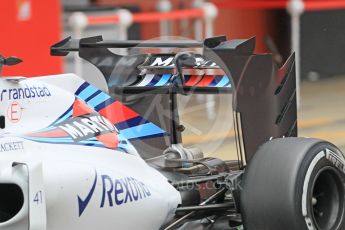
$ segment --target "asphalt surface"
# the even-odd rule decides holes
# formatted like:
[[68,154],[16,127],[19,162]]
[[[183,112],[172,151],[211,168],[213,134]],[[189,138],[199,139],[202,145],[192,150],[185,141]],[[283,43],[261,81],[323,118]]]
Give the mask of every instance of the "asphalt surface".
[[[180,98],[181,116],[181,121],[187,127],[183,137],[184,144],[188,146],[197,146],[202,149],[206,156],[218,157],[224,159],[237,159],[237,154],[234,136],[231,100],[231,95],[215,96],[214,103],[209,99],[203,96],[193,96],[190,98]],[[345,76],[320,80],[316,82],[303,81],[301,87],[301,102],[298,114],[298,124],[299,136],[304,137],[311,137],[323,139],[331,142],[338,146],[345,153]],[[211,115],[207,113],[211,111]],[[260,135],[260,131],[256,134]]]

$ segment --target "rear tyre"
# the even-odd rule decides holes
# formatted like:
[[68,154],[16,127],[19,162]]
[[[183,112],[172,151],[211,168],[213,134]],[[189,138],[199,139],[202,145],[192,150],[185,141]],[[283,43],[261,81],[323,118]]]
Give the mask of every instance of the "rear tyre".
[[315,139],[305,138],[285,138],[272,140],[261,146],[248,165],[244,174],[243,181],[243,189],[241,195],[241,208],[245,229],[250,230],[345,230],[345,220],[344,216],[345,204],[345,179],[344,175],[345,165],[345,159],[341,151],[331,144],[327,142]]

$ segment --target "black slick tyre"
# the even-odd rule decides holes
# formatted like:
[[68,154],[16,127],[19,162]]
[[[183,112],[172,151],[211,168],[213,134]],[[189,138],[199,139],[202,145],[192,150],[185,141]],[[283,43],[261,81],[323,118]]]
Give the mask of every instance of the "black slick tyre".
[[244,174],[241,196],[241,209],[245,230],[345,230],[345,225],[344,211],[345,205],[345,179],[344,175],[345,165],[345,159],[340,150],[330,143],[321,140],[308,138],[283,138],[270,141],[261,146],[248,164]]

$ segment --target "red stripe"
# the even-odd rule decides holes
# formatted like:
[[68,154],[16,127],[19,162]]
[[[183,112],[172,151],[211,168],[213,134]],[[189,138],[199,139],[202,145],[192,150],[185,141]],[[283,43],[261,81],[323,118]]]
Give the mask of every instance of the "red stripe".
[[[248,9],[246,10],[253,9],[259,9],[263,10],[274,9],[287,9],[288,7],[288,1],[284,0],[273,0],[271,1],[224,1],[215,3],[218,8],[223,9]],[[318,1],[308,0],[301,2],[304,4],[304,8],[306,11],[329,10],[344,9],[345,7],[345,1],[341,0],[336,0]]]
[[[204,13],[202,9],[189,9],[187,10],[182,10],[172,11],[164,13],[156,12],[150,12],[138,13],[132,14],[133,22],[138,23],[157,22],[162,19],[169,20],[175,20],[193,18],[198,18],[203,17]],[[282,9],[288,9],[288,0],[255,1],[251,0],[245,1],[235,0],[233,1],[226,1],[216,2],[215,4],[218,8],[223,9],[244,9],[248,10],[252,9],[257,10]],[[345,1],[339,0],[317,1],[313,1],[309,0],[307,1],[303,1],[305,10],[309,11],[322,10],[341,9],[345,8]],[[119,15],[109,15],[107,16],[88,16],[88,25],[112,24],[119,23]]]
[[[203,16],[205,12],[201,9],[197,8],[198,9],[179,10],[161,13],[159,12],[150,12],[138,13],[132,14],[134,24],[135,23],[159,22],[161,19],[170,20],[188,19],[195,18],[199,18]],[[107,16],[88,16],[88,23],[89,25],[112,24],[119,23],[120,19],[118,15],[111,15]]]
[[95,111],[84,102],[80,100],[76,99],[73,105],[73,117],[76,117],[95,112]]
[[345,1],[333,1],[329,0],[327,1],[306,1],[304,2],[305,8],[308,12],[308,10],[312,11],[325,10],[331,10],[344,9],[345,7]]
[[119,16],[117,15],[112,15],[108,16],[87,16],[89,25],[97,25],[112,24],[119,23]]
[[205,87],[210,85],[210,84],[214,79],[214,75],[205,75],[201,81],[196,85],[200,87]]
[[32,133],[27,136],[38,137],[64,137],[69,136],[65,131],[58,129],[54,129],[56,130],[49,131],[42,133]]
[[287,2],[286,0],[282,1],[275,0],[273,1],[224,1],[215,3],[218,8],[223,9],[286,9],[287,7]]
[[125,121],[138,116],[138,114],[129,108],[120,103],[120,102],[117,101],[113,103],[99,111],[100,114],[105,117],[114,124]]
[[193,86],[195,85],[201,80],[202,76],[198,75],[192,75],[189,80],[185,83],[185,86]]
[[119,141],[118,139],[118,135],[115,133],[106,133],[108,134],[103,134],[99,136],[96,137],[97,139],[98,140],[104,144],[107,148],[115,149],[118,145]]
[[168,20],[175,20],[193,18],[197,18],[201,17],[205,14],[204,13],[202,9],[192,9],[188,10],[182,10],[172,11],[164,13],[157,12],[153,12],[137,13],[133,14],[133,22],[139,23],[150,22],[157,22],[163,19]]

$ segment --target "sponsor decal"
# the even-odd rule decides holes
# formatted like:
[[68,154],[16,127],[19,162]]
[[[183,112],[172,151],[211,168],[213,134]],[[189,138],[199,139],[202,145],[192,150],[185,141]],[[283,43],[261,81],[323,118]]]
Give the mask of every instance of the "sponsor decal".
[[174,66],[173,59],[174,61],[174,57],[170,57],[166,58],[162,57],[158,57],[154,59],[150,65],[151,66]]
[[[132,177],[114,178],[108,175],[104,174],[100,175],[101,181],[102,181],[100,185],[102,186],[101,201],[99,205],[100,208],[112,208],[118,206],[125,205],[129,203],[138,202],[151,196],[151,193],[148,187],[142,182]],[[92,185],[86,197],[83,199],[78,195],[79,218],[81,216],[87,207],[91,200],[94,194],[97,185],[98,175],[95,171],[95,177]]]
[[[143,66],[154,67],[173,67],[175,66],[174,61],[174,57],[170,56],[160,56],[158,57],[153,57],[149,59],[148,60],[147,62],[143,64]],[[195,59],[195,64],[194,68],[206,68],[213,67],[217,68],[219,66],[214,62],[209,60],[205,60],[204,58],[200,56],[196,56]]]
[[166,135],[165,131],[159,127],[143,118],[137,113],[130,109],[95,87],[85,81],[75,92],[76,97],[74,103],[51,124],[47,127],[22,136],[23,138],[34,141],[43,143],[62,144],[81,145],[107,148],[116,150],[127,153],[133,152],[134,147],[127,141],[137,139],[157,137]]
[[52,96],[50,91],[46,86],[42,85],[38,86],[38,85],[31,86],[25,85],[24,87],[16,88],[12,88],[2,89],[0,93],[0,101],[7,100],[15,100],[26,99],[35,98],[48,97]]
[[337,155],[337,154],[332,151],[328,149],[326,149],[326,158],[336,167],[341,171],[344,173],[345,173],[345,164],[344,159],[343,159]]
[[16,142],[12,142],[0,143],[0,152],[6,152],[19,150],[24,149],[23,142],[24,141],[18,141]]
[[104,117],[96,113],[95,114],[91,114],[80,117],[76,117],[68,120],[60,124],[58,127],[63,130],[70,135],[74,141],[78,142],[79,141],[86,140],[93,137],[109,133],[118,132],[114,125],[108,120]]
[[[116,128],[108,119],[96,112],[81,100],[76,99],[72,107],[72,117],[67,119],[52,126],[46,131],[33,133],[26,135],[26,137],[35,138],[39,138],[37,140],[52,140],[48,143],[54,143],[54,139],[55,140],[59,141],[58,143],[78,143],[95,138],[90,145],[94,145],[98,143],[102,143],[102,145],[108,148],[114,149],[118,147],[119,141],[118,136],[119,132]],[[61,137],[63,141],[61,142],[57,139]]]
[[8,120],[12,122],[12,123],[16,123],[21,120],[22,114],[22,109],[23,109],[19,103],[15,101],[13,101],[9,106],[7,110],[7,114]]

